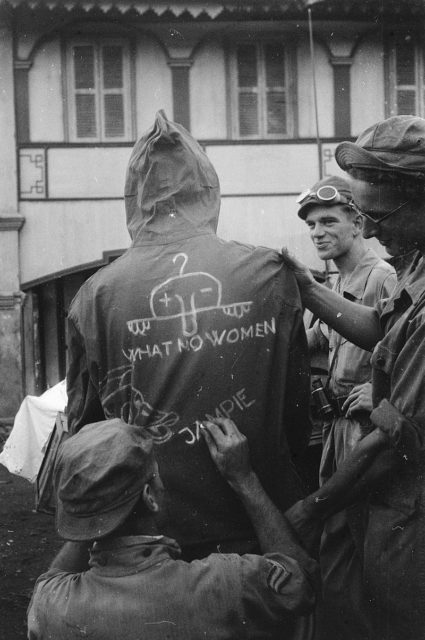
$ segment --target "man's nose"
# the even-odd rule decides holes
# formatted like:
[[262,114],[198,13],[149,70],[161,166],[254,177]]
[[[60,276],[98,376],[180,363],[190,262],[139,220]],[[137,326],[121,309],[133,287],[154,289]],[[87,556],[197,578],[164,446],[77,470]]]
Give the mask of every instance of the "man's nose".
[[379,225],[364,217],[363,220],[363,229],[362,231],[364,239],[365,238],[377,237],[379,230]]
[[312,229],[311,230],[311,235],[314,237],[319,237],[324,235],[325,231],[323,225],[319,224],[321,223],[316,223]]

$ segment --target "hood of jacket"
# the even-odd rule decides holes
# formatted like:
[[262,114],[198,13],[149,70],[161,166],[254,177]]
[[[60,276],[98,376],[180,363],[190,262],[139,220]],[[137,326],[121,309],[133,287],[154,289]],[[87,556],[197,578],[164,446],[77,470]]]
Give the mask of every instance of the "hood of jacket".
[[152,126],[134,146],[127,169],[125,188],[125,197],[127,226],[134,245],[154,242],[162,244],[183,238],[206,233],[215,233],[218,222],[220,203],[220,190],[218,177],[210,161],[198,143],[182,126],[168,120],[163,110],[159,111]]

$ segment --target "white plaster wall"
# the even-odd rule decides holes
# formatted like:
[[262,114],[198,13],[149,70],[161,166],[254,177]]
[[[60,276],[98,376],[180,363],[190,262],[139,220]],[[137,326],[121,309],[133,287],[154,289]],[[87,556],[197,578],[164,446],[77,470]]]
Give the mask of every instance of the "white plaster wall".
[[142,35],[137,44],[135,71],[136,77],[136,129],[138,137],[153,124],[156,111],[164,109],[168,117],[173,118],[172,83],[171,70],[167,63],[167,58],[164,51],[156,39],[148,35]]
[[[297,55],[298,115],[299,119],[298,128],[300,137],[316,137],[312,67],[308,38],[304,37],[298,42]],[[334,135],[334,103],[333,70],[329,60],[329,54],[323,45],[315,40],[314,47],[315,68],[317,92],[319,131],[321,137],[330,137]]]
[[[105,201],[42,202],[21,202],[21,211],[26,220],[20,235],[20,249],[21,281],[23,285],[33,280],[96,261],[101,260],[104,251],[125,250],[130,244],[125,219],[124,202],[119,200]],[[319,260],[309,237],[306,224],[297,217],[297,207],[294,196],[265,196],[256,197],[223,197],[217,235],[225,239],[279,249],[284,245],[313,269],[324,270],[323,262]],[[385,254],[378,243],[372,241],[371,245],[381,255]]]
[[226,197],[222,199],[219,223],[217,232],[219,236],[227,240],[234,240],[248,244],[265,246],[276,249],[286,246],[295,254],[312,267],[320,270],[324,268],[322,263],[316,256],[305,225],[296,215],[297,207],[294,196],[285,196],[281,197],[264,197],[246,198]]
[[196,52],[194,62],[190,70],[190,105],[191,131],[195,138],[202,139],[223,139],[227,138],[226,115],[226,77],[225,54],[222,44],[218,41],[207,41]]
[[126,249],[131,242],[127,231],[123,201],[105,201],[44,202],[21,202],[21,212],[25,217],[26,221],[20,235],[20,248],[21,282],[25,283],[43,276],[101,259],[104,251]]
[[[51,198],[80,198],[82,200],[21,202],[21,212],[26,221],[20,235],[20,252],[22,283],[100,259],[104,251],[126,248],[130,242],[126,228],[124,203],[122,198],[125,170],[131,150],[129,146],[119,148],[49,149],[49,189]],[[296,196],[303,190],[318,180],[316,148],[311,144],[249,145],[209,145],[207,152],[219,175],[223,197],[218,232],[221,237],[277,248],[286,245],[313,268],[321,269],[323,265],[317,258],[309,237],[307,227],[297,216]],[[329,151],[329,161],[325,165],[329,175],[336,171],[333,153],[335,144],[324,145],[324,151]],[[90,197],[104,200],[83,200]]]
[[125,147],[51,148],[48,152],[48,174],[49,198],[121,198],[124,193],[124,189],[126,168],[131,154],[131,146]]
[[207,146],[207,152],[219,176],[222,194],[273,194],[286,192],[299,193],[305,184],[310,185],[317,180],[318,172],[318,160],[316,150],[312,144],[230,145]]
[[0,292],[15,291],[19,291],[19,276],[18,253],[18,232],[14,230],[7,231],[3,229],[0,233]]
[[[21,281],[23,285],[35,279],[61,271],[100,260],[104,251],[125,250],[131,243],[126,227],[123,201],[103,201],[45,202],[22,202],[22,213],[26,219],[20,238]],[[217,235],[226,239],[278,249],[285,245],[314,268],[320,269],[324,267],[316,257],[305,226],[296,215],[297,208],[294,197],[223,197]]]
[[[318,159],[315,144],[259,144],[235,145],[230,144],[220,145],[209,145],[206,150],[219,176],[222,193],[242,195],[257,193],[265,194],[298,193],[318,180]],[[123,194],[126,168],[131,152],[131,146],[122,147],[54,148],[48,149],[48,174],[49,194],[50,198],[120,198]],[[335,145],[325,145],[332,152]]]
[[379,35],[375,33],[362,40],[355,54],[351,70],[351,119],[352,135],[356,136],[367,127],[380,120],[385,118],[385,96],[383,44]]
[[35,55],[33,64],[29,72],[30,135],[32,142],[59,142],[64,140],[64,119],[62,95],[61,56],[59,39],[55,39],[42,45]]

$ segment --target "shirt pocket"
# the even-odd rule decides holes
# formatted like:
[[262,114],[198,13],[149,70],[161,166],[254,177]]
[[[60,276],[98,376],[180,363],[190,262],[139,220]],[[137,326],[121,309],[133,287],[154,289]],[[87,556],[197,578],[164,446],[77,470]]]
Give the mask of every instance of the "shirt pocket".
[[333,348],[330,352],[330,360],[332,361],[336,348],[337,354],[332,373],[331,372],[333,390],[336,391],[336,395],[347,395],[351,390],[354,385],[363,383],[370,380],[371,376],[370,359],[370,353],[361,349],[345,339],[341,339],[342,340],[332,346]]

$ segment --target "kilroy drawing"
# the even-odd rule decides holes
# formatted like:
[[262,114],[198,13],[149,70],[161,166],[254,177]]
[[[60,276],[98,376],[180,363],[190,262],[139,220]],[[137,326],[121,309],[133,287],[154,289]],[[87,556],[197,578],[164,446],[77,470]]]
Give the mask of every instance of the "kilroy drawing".
[[134,424],[145,428],[149,433],[156,444],[161,444],[168,441],[172,436],[174,432],[170,429],[179,422],[179,417],[174,411],[168,412],[156,409],[148,402],[143,393],[132,384],[132,369],[127,366],[123,366],[110,371],[104,382],[106,382],[105,397],[102,403],[105,414],[105,417],[114,417],[114,402],[118,396],[121,399],[128,399],[122,403],[120,418],[130,424]]
[[183,273],[189,259],[186,253],[177,253],[172,260],[175,265],[181,259],[181,263],[178,275],[169,278],[152,289],[150,296],[151,317],[128,320],[127,325],[130,332],[135,335],[145,335],[150,330],[152,322],[170,320],[180,318],[182,325],[182,332],[185,337],[191,337],[197,334],[198,328],[198,314],[214,310],[221,309],[225,315],[241,318],[249,311],[253,302],[247,301],[222,305],[222,284],[217,278],[206,272],[195,272]]

